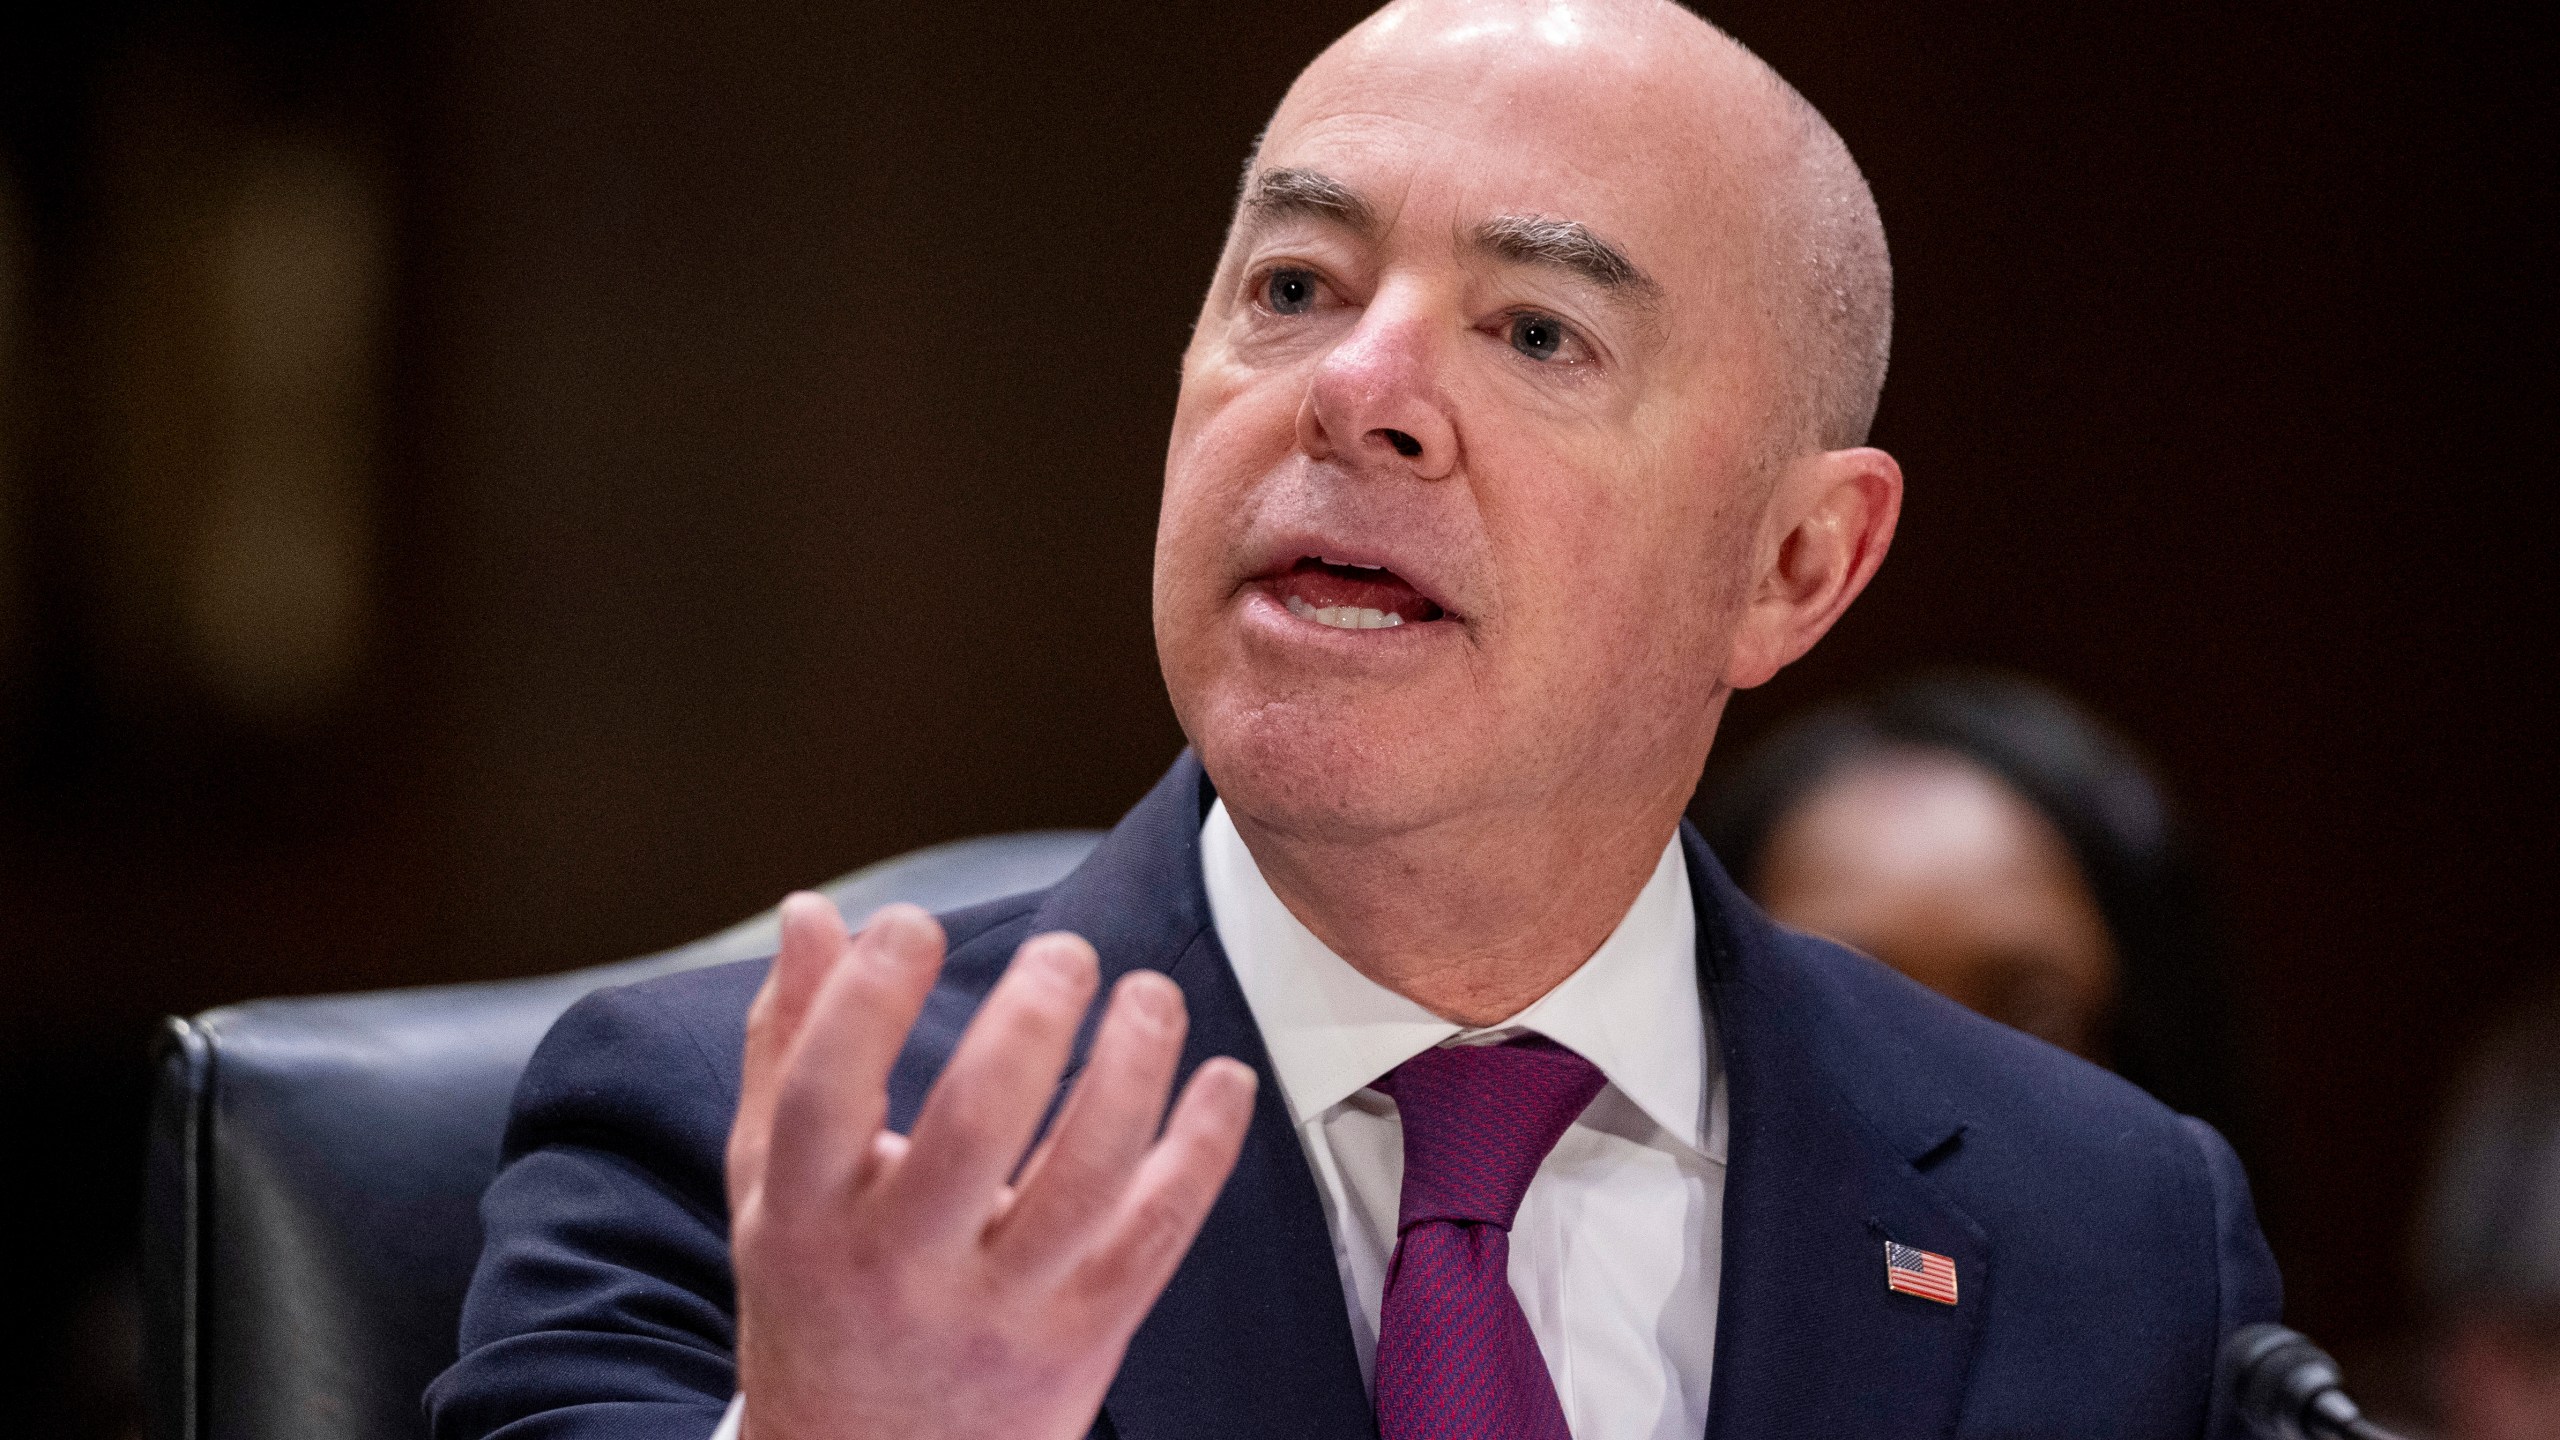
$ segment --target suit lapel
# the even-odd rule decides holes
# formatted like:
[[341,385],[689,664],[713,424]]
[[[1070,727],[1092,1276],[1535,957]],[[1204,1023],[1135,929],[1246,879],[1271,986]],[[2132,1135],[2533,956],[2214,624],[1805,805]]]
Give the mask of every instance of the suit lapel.
[[[1731,1115],[1716,1353],[1707,1440],[1744,1440],[1776,1434],[1854,1435],[1870,1440],[1952,1434],[1991,1282],[1987,1238],[1914,1167],[1960,1141],[1961,1125],[1929,1110],[1928,1096],[1880,1103],[1890,1089],[1889,1059],[1850,1050],[1856,1030],[1790,951],[1793,944],[1734,888],[1694,833],[1683,829],[1699,905],[1702,975],[1719,1036]],[[1948,1256],[1957,1271],[1959,1300],[1948,1306],[1886,1288],[1886,1240]]]
[[1253,1066],[1262,1082],[1238,1165],[1176,1275],[1136,1333],[1104,1404],[1111,1430],[1123,1440],[1188,1440],[1209,1435],[1251,1440],[1374,1440],[1376,1431],[1349,1329],[1346,1305],[1321,1204],[1258,1031],[1211,923],[1197,846],[1210,792],[1196,760],[1187,751],[1155,789],[1042,904],[1035,930],[1072,930],[1092,940],[1101,956],[1104,988],[1132,968],[1158,968],[1182,987],[1191,1018],[1181,1075],[1216,1055],[1231,1056]]

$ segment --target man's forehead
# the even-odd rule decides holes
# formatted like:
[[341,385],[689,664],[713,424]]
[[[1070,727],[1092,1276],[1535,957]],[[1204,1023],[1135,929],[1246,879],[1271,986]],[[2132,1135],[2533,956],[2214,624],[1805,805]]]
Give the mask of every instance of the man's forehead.
[[1267,163],[1312,169],[1358,182],[1364,190],[1426,186],[1462,186],[1487,203],[1511,207],[1677,181],[1673,148],[1652,144],[1640,122],[1579,98],[1547,104],[1508,96],[1494,83],[1425,83],[1408,73],[1382,76],[1372,85],[1356,70],[1317,90],[1292,94],[1263,140],[1262,151]]
[[1710,100],[1694,65],[1634,65],[1618,55],[1600,62],[1549,46],[1470,67],[1469,45],[1397,48],[1373,43],[1321,57],[1293,87],[1265,139],[1256,171],[1295,170],[1335,180],[1377,220],[1393,224],[1412,206],[1465,232],[1504,216],[1568,222],[1607,238],[1642,269],[1659,272],[1722,226],[1717,212],[1738,192],[1718,175],[1746,162],[1727,107]]

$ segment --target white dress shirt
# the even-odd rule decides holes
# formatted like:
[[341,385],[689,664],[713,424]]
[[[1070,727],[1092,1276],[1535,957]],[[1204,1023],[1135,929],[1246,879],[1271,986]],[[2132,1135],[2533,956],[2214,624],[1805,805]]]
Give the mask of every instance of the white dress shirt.
[[1432,1045],[1490,1043],[1533,1032],[1574,1050],[1599,1068],[1609,1082],[1544,1160],[1511,1228],[1509,1273],[1576,1440],[1692,1440],[1704,1433],[1715,1333],[1728,1118],[1721,1069],[1697,980],[1695,910],[1676,835],[1626,915],[1597,951],[1560,985],[1503,1023],[1470,1031],[1369,980],[1319,941],[1271,891],[1220,801],[1202,828],[1204,877],[1214,923],[1258,1027],[1324,1205],[1363,1376],[1373,1384],[1376,1337],[1402,1182],[1402,1131],[1395,1104],[1370,1083]]
[[[1547,1156],[1528,1188],[1510,1233],[1509,1278],[1540,1347],[1575,1440],[1696,1440],[1705,1430],[1717,1310],[1728,1115],[1720,1064],[1697,981],[1694,903],[1676,835],[1620,924],[1579,970],[1506,1022],[1470,1031],[1362,976],[1314,936],[1270,889],[1220,800],[1201,830],[1204,876],[1213,922],[1251,1010],[1321,1197],[1364,1381],[1371,1384],[1385,1276],[1394,1245],[1402,1172],[1402,1131],[1395,1104],[1370,1083],[1433,1045],[1494,1043],[1530,1032],[1567,1046],[1597,1066],[1609,1082]],[[712,1440],[737,1440],[743,1398],[735,1399]]]

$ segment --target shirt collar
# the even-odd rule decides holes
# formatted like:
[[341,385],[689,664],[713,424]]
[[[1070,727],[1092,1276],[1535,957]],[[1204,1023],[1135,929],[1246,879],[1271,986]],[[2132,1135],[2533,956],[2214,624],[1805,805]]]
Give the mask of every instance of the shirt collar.
[[1294,1124],[1303,1127],[1414,1055],[1435,1045],[1499,1040],[1524,1031],[1542,1035],[1581,1054],[1670,1137],[1720,1164],[1725,1137],[1712,1133],[1708,1098],[1718,1064],[1696,974],[1696,909],[1676,832],[1626,915],[1591,957],[1556,987],[1506,1021],[1474,1031],[1448,1021],[1358,972],[1307,929],[1268,886],[1221,801],[1214,803],[1200,835],[1204,880],[1215,928],[1262,1036]]

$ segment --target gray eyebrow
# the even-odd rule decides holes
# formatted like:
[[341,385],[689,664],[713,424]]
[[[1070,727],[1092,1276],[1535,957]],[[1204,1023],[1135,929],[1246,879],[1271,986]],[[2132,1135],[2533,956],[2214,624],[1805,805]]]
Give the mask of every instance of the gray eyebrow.
[[1532,215],[1504,215],[1478,224],[1472,238],[1477,247],[1508,260],[1563,269],[1604,290],[1649,308],[1659,303],[1662,288],[1618,248],[1579,222]]
[[1297,167],[1277,167],[1259,172],[1248,181],[1243,200],[1244,211],[1259,218],[1307,217],[1338,224],[1364,236],[1376,233],[1376,216],[1367,202],[1345,184],[1319,172]]

